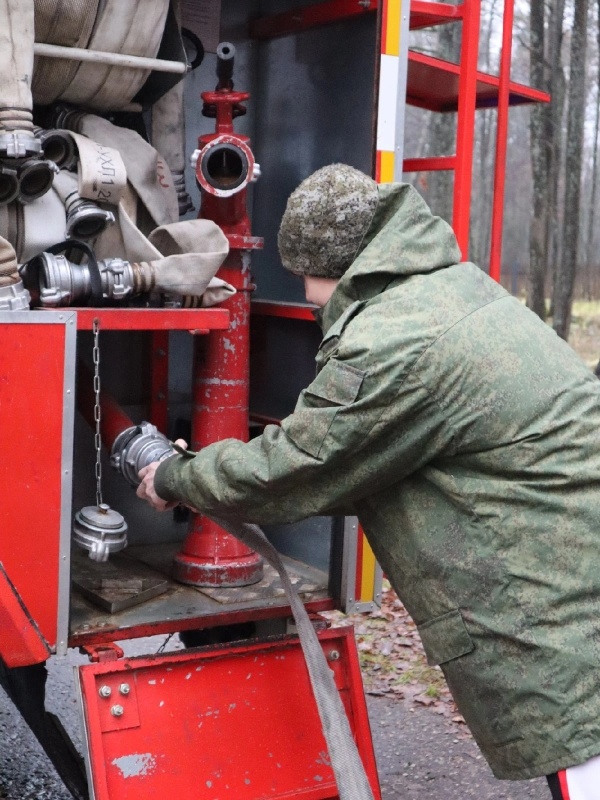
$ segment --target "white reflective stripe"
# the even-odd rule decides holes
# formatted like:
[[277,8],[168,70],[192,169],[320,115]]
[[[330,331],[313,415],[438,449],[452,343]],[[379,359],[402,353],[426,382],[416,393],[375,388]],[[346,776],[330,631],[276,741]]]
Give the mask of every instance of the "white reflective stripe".
[[[105,0],[87,47],[94,50],[140,56],[155,57],[160,45],[170,0]],[[150,71],[81,63],[71,84],[61,95],[61,99],[97,109],[110,110],[117,109],[130,102],[146,81]]]
[[596,756],[580,765],[568,768],[566,772],[567,783],[569,795],[569,800],[600,800],[600,756]]
[[104,144],[100,144],[80,134],[73,132],[72,134],[77,146],[79,154],[78,172],[79,186],[79,194],[83,198],[115,205],[119,203],[127,182],[127,171],[119,151]]
[[399,57],[383,54],[380,61],[380,72],[378,106],[377,139],[376,150],[394,151],[396,140],[396,125],[398,94],[399,68]]
[[34,10],[33,0],[0,0],[0,73],[2,80],[0,91],[0,122],[18,120],[20,124],[10,127],[33,131],[32,113],[31,77],[33,70]]

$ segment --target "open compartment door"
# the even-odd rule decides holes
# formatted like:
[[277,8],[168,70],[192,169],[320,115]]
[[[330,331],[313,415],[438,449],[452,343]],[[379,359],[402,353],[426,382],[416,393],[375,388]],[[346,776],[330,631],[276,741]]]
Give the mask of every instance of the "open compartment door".
[[[88,762],[94,800],[150,800],[174,796],[180,800],[255,800],[300,797],[310,800],[327,800],[338,795],[300,644],[295,636],[266,641],[229,645],[89,665],[78,668],[88,745]],[[380,794],[360,673],[352,628],[325,630],[318,635],[334,674],[376,799]]]

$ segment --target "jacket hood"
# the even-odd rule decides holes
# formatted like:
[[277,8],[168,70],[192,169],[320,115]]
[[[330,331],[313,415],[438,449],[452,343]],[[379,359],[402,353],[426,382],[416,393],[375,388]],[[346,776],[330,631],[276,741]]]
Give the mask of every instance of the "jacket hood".
[[371,224],[352,264],[342,277],[331,298],[323,310],[322,321],[325,332],[338,319],[348,306],[357,301],[367,301],[379,294],[391,283],[412,275],[429,273],[459,263],[462,257],[453,231],[448,223],[433,214],[426,203],[410,184],[379,184],[378,189],[379,200]]

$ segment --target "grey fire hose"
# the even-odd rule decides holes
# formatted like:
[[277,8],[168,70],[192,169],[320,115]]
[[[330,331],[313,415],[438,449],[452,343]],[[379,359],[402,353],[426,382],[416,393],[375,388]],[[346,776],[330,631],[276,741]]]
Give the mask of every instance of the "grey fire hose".
[[340,800],[373,800],[373,794],[339,694],[333,676],[305,607],[292,584],[279,554],[263,533],[257,526],[246,523],[232,522],[210,515],[213,520],[226,531],[263,557],[279,574],[296,624],[331,761],[338,789]]

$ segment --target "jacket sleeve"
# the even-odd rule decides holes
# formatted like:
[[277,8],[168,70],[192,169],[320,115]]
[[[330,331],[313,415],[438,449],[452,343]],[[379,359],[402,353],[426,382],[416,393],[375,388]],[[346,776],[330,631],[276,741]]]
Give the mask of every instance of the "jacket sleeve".
[[331,358],[309,387],[301,393],[295,411],[278,426],[268,425],[261,436],[246,443],[231,438],[208,446],[192,459],[176,455],[162,463],[157,471],[155,483],[158,494],[165,499],[183,501],[206,513],[261,524],[283,524],[344,508],[348,514],[354,502],[400,480],[451,447],[452,435],[444,415],[417,377],[397,366],[371,366],[366,370],[360,369],[361,357]]

